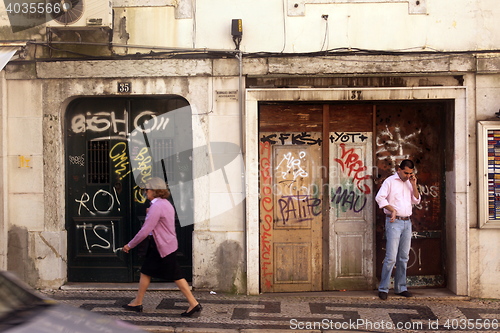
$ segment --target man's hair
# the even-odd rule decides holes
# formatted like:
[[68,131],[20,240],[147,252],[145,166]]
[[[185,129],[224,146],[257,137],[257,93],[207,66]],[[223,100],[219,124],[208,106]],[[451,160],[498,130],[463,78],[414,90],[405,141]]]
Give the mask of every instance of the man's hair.
[[407,167],[411,169],[414,169],[415,167],[413,161],[408,159],[406,159],[402,161],[399,166],[400,169],[405,169],[403,168]]

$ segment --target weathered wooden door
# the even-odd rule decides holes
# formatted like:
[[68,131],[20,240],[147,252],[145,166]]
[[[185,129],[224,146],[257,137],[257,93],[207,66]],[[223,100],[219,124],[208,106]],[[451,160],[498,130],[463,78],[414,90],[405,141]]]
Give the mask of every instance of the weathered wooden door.
[[[282,291],[352,289],[371,289],[374,285],[373,262],[374,256],[373,231],[372,174],[373,128],[373,106],[368,104],[349,105],[345,104],[333,105],[293,104],[261,104],[259,113],[260,143],[260,182],[261,292]],[[297,128],[305,130],[297,133]]]
[[[378,103],[377,108],[376,164],[378,173],[376,180],[376,191],[385,179],[396,171],[396,166],[404,159],[409,158],[415,162],[415,168],[421,199],[420,204],[414,207],[412,218],[413,234],[407,274],[409,286],[430,287],[439,287],[445,285],[444,248],[445,239],[443,226],[445,217],[445,187],[444,177],[446,158],[451,156],[447,151],[447,145],[453,143],[447,123],[446,118],[448,109],[446,102],[407,102],[403,103]],[[384,231],[385,217],[383,212],[377,208],[376,240],[377,238],[377,276],[380,276],[382,264],[385,253],[385,244]]]
[[[330,146],[330,179],[329,183],[330,193],[330,256],[329,261],[330,270],[329,289],[341,290],[346,289],[351,290],[370,289],[373,285],[373,209],[372,168],[372,132],[342,132],[343,140],[333,141]],[[335,138],[335,132],[329,136]]]
[[[321,152],[319,145],[294,145],[291,141],[292,137],[306,137],[317,141],[320,133],[287,133],[291,138],[278,145],[273,145],[268,141],[261,144],[260,154],[261,166],[261,180],[262,208],[260,212],[261,216],[261,246],[262,256],[261,285],[262,291],[308,291],[321,290],[321,262],[322,202],[320,170]],[[261,133],[267,135],[272,133]]]

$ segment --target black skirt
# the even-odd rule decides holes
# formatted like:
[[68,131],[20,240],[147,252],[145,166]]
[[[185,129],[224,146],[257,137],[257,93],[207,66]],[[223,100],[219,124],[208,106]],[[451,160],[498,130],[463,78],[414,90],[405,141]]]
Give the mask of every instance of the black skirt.
[[162,258],[159,253],[155,242],[153,237],[149,235],[149,244],[145,259],[143,264],[141,268],[141,273],[155,278],[159,278],[164,279],[170,281],[174,281],[179,280],[183,278],[181,269],[179,264],[178,264],[176,252],[174,252]]

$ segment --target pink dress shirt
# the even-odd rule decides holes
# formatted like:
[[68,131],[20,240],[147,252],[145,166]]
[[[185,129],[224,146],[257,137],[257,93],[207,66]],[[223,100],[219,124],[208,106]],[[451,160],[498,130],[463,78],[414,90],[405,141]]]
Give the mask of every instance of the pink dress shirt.
[[172,253],[177,250],[178,244],[175,229],[175,209],[167,199],[156,198],[151,201],[151,205],[146,216],[145,221],[142,227],[132,240],[128,244],[129,248],[134,248],[149,235],[152,234],[160,254],[162,258]]
[[[421,196],[417,199],[413,194],[413,189],[409,180],[405,182],[402,181],[397,173],[396,173],[386,179],[383,183],[375,198],[377,203],[380,208],[390,205],[397,210],[397,216],[408,217],[412,215],[412,205],[420,203]],[[384,213],[387,215],[391,215],[390,211],[384,208]]]

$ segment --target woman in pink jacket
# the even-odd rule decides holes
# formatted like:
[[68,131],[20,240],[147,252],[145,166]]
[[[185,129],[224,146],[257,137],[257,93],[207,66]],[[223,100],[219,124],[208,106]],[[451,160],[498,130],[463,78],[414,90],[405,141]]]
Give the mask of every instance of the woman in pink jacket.
[[178,245],[175,229],[175,209],[167,199],[171,195],[165,182],[161,178],[155,177],[146,182],[145,192],[147,197],[152,203],[147,213],[145,221],[142,227],[132,240],[122,248],[126,254],[149,236],[149,243],[150,243],[141,271],[138,290],[135,299],[128,304],[123,306],[125,309],[138,312],[142,312],[143,308],[143,299],[152,277],[160,278],[174,281],[186,298],[189,304],[189,308],[180,315],[189,317],[197,312],[201,312],[202,307],[194,297],[185,278],[183,278],[180,266],[177,261],[176,256],[176,252]]

